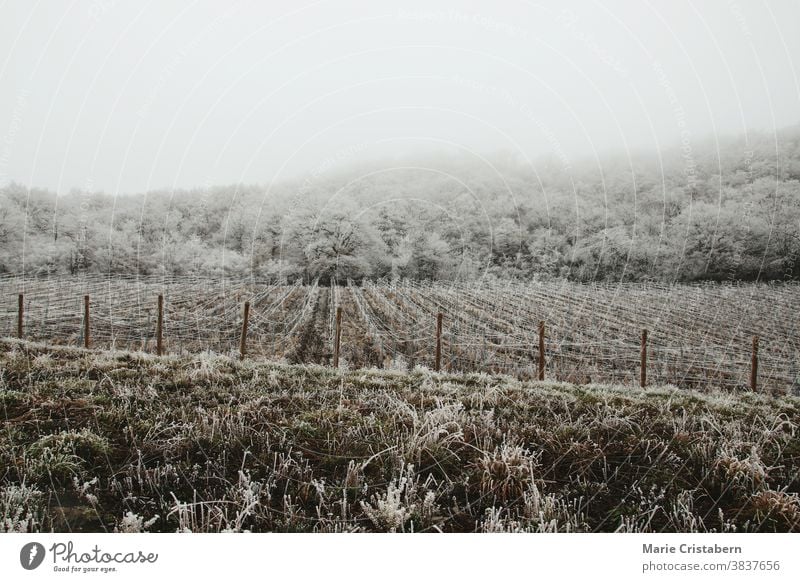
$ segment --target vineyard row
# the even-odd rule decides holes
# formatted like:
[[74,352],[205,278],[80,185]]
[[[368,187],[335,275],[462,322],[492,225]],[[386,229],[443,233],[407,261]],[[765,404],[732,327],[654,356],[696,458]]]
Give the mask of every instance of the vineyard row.
[[278,285],[248,281],[124,279],[3,279],[0,284],[5,300],[0,311],[0,322],[7,335],[60,344],[147,351],[157,354],[207,352],[327,365],[408,369],[418,365],[450,371],[498,373],[579,383],[671,384],[697,388],[712,386],[796,393],[800,385],[795,315],[800,307],[800,289],[796,284],[667,286],[659,285],[579,285],[565,282],[529,283],[491,281],[473,285],[400,282],[324,287],[317,285]]

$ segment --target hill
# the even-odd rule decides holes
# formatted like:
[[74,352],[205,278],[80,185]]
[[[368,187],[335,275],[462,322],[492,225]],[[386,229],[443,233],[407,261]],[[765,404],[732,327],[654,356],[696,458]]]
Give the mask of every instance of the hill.
[[705,140],[690,148],[572,160],[551,156],[528,161],[506,156],[439,156],[366,163],[343,169],[335,162],[303,178],[272,184],[219,186],[192,190],[166,190],[130,195],[75,190],[62,195],[12,184],[0,190],[0,274],[100,273],[130,275],[245,275],[282,281],[405,278],[416,280],[474,280],[487,274],[526,279],[560,277],[576,280],[658,280],[665,281],[798,279],[800,271],[800,129],[793,127],[776,132]]

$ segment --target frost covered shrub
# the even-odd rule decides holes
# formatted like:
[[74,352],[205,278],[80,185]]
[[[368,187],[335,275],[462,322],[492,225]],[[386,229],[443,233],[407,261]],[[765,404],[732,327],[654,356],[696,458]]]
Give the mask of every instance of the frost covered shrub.
[[95,434],[86,427],[79,431],[71,430],[43,436],[31,445],[26,452],[26,462],[28,475],[35,480],[40,481],[44,480],[68,483],[75,477],[79,478],[84,476],[86,467],[98,462],[102,462],[109,449],[108,443],[105,438]]
[[128,511],[119,522],[114,531],[117,533],[142,533],[147,531],[159,518],[159,516],[155,516],[145,522],[145,518],[140,516],[130,511]]
[[23,485],[11,485],[0,488],[0,532],[7,533],[31,533],[40,531],[44,512],[43,507],[43,493],[36,488]]
[[481,489],[484,494],[491,495],[503,503],[522,497],[534,481],[535,472],[539,465],[536,455],[519,445],[504,443],[490,453],[485,453],[477,463],[480,470]]
[[430,488],[434,485],[429,480],[421,484],[419,476],[415,473],[413,465],[402,465],[398,476],[394,477],[387,485],[385,491],[373,494],[370,500],[361,502],[361,507],[375,528],[380,531],[394,532],[415,531],[433,524],[439,509],[436,502],[437,492]]

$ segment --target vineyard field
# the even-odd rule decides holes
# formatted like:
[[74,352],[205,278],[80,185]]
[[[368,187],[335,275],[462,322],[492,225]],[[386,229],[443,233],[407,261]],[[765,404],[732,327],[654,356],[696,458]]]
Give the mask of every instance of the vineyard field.
[[759,337],[758,387],[774,393],[796,393],[800,385],[800,344],[797,340],[800,287],[796,283],[667,285],[663,284],[578,284],[561,281],[539,282],[486,281],[474,283],[374,282],[328,286],[204,278],[110,278],[98,277],[23,279],[8,277],[0,279],[0,334],[13,337],[17,334],[19,294],[23,294],[23,338],[55,345],[83,345],[83,296],[90,295],[91,345],[96,348],[154,352],[156,340],[157,296],[164,295],[164,352],[185,355],[205,352],[232,355],[239,349],[244,301],[250,302],[246,356],[290,363],[332,364],[336,307],[342,307],[341,366],[352,368],[410,369],[434,366],[437,312],[443,313],[442,364],[444,371],[502,373],[522,379],[535,378],[538,367],[538,324],[546,323],[545,372],[547,379],[577,383],[633,384],[639,380],[641,330],[648,329],[647,382],[690,388],[714,387],[736,389],[749,387],[753,335]]

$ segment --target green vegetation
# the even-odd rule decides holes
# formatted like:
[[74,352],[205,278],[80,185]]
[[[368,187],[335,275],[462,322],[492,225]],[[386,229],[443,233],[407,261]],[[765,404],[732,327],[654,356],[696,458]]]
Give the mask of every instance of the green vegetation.
[[800,438],[800,398],[746,393],[705,392],[664,387],[642,390],[626,387],[523,382],[505,376],[436,374],[420,367],[408,372],[369,370],[337,371],[329,368],[235,360],[220,356],[158,357],[132,352],[95,352],[5,340],[0,341],[0,524],[3,531],[681,531],[800,531]]

